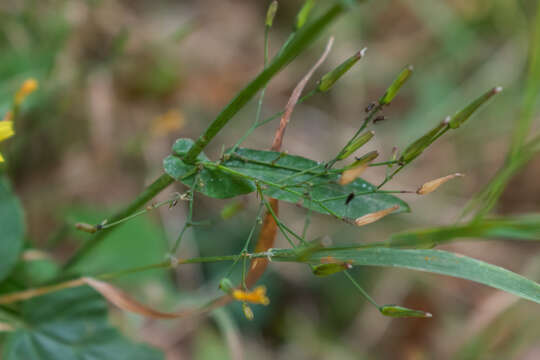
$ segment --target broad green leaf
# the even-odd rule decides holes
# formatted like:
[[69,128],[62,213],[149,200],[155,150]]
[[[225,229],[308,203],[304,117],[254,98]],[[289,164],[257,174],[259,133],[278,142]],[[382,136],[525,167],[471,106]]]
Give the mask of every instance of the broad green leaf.
[[487,219],[469,224],[430,228],[415,230],[394,234],[386,244],[391,247],[417,247],[428,248],[455,240],[461,238],[501,238],[523,240],[540,240],[540,214],[533,214],[514,218]]
[[[324,170],[322,165],[312,160],[298,156],[288,155],[276,152],[239,148],[229,159],[222,165],[244,175],[280,186],[286,186],[287,189],[266,185],[264,193],[270,197],[293,203],[298,203],[302,206],[324,214],[334,214],[345,219],[355,219],[361,216],[397,205],[401,208],[394,213],[409,211],[409,207],[405,202],[394,196],[382,193],[374,193],[376,187],[362,179],[358,179],[349,184],[343,186],[338,183],[339,174],[331,173],[324,175],[320,175]],[[356,193],[355,197],[346,205],[346,199],[350,193]]]
[[326,248],[298,256],[298,250],[273,250],[272,259],[276,261],[294,261],[317,265],[330,260],[336,262],[342,261],[358,266],[376,266],[405,268],[424,271],[466,279],[508,292],[529,300],[540,303],[540,284],[508,270],[466,256],[438,250],[412,250],[381,248],[360,249],[356,248]]
[[[217,198],[229,198],[255,191],[255,187],[253,183],[242,178],[221,171],[217,169],[202,168],[197,176],[198,169],[196,165],[185,164],[180,157],[184,156],[193,144],[193,140],[189,139],[178,139],[173,146],[173,154],[164,159],[164,170],[168,175],[190,187],[193,187],[196,178],[198,180],[196,190],[210,197]],[[197,161],[209,161],[203,152],[197,156]]]
[[7,179],[0,177],[0,254],[1,258],[0,265],[0,281],[2,281],[11,271],[16,264],[21,251],[23,247],[23,243],[25,230],[23,211],[18,199],[13,193]]
[[145,345],[134,343],[127,339],[108,323],[107,316],[107,305],[98,293],[86,287],[65,290],[29,300],[22,304],[22,317],[25,325],[7,336],[2,355],[3,360],[72,360],[86,359],[91,360],[151,360],[164,359],[163,354],[157,350]]

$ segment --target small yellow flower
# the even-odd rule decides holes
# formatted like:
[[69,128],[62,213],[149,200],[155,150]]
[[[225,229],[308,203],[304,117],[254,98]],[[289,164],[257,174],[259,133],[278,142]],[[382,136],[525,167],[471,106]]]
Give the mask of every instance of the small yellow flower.
[[24,101],[26,97],[36,90],[37,90],[38,86],[38,83],[36,79],[32,78],[30,78],[25,81],[21,86],[17,92],[15,96],[15,100],[14,101],[16,106],[18,106]]
[[233,290],[232,294],[233,298],[239,301],[256,304],[268,305],[270,302],[269,298],[266,295],[266,287],[262,286],[258,286],[252,291],[245,291],[238,289]]
[[[14,135],[13,124],[13,122],[9,121],[0,121],[0,141],[2,141]],[[0,162],[4,162],[4,159],[0,153]]]

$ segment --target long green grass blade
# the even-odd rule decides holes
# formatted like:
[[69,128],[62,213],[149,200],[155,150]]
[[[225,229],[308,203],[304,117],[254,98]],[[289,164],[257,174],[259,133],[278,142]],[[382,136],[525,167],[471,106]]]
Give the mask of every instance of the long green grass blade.
[[503,268],[461,255],[439,250],[412,250],[381,248],[360,249],[356,248],[325,248],[314,250],[300,256],[298,250],[272,250],[272,261],[300,262],[315,265],[326,263],[330,260],[336,262],[347,262],[355,266],[375,266],[404,268],[423,271],[466,279],[508,292],[529,300],[540,303],[540,284]]

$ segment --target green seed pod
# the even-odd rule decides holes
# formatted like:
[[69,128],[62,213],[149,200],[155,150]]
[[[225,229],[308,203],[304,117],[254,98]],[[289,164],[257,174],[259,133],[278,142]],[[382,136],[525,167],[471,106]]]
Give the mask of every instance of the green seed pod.
[[266,16],[266,19],[265,26],[269,28],[270,27],[272,27],[273,21],[274,19],[278,8],[278,4],[277,0],[273,0],[275,1],[272,1],[268,8]]
[[325,92],[329,91],[338,80],[357,62],[365,55],[367,48],[364,48],[353,55],[346,60],[334,69],[322,77],[317,88],[317,90],[321,92]]
[[386,91],[379,101],[379,105],[388,105],[394,98],[397,94],[400,89],[404,84],[411,76],[414,68],[410,65],[403,69],[400,73],[390,86]]
[[372,139],[375,133],[372,131],[368,131],[361,135],[349,145],[348,146],[344,148],[343,152],[338,158],[338,160],[342,160],[347,158],[348,157],[353,153]]
[[449,124],[450,128],[455,129],[460,127],[475,111],[479,109],[479,107],[488,101],[493,95],[497,94],[502,91],[502,87],[499,86],[492,89],[482,95],[476,99],[463,109],[456,113],[451,119]]
[[410,145],[404,150],[400,159],[400,163],[408,163],[417,157],[430,145],[434,142],[438,134],[447,127],[450,119],[448,116],[444,121],[439,124],[427,133],[418,139]]
[[400,318],[428,318],[433,317],[431,313],[418,310],[409,309],[401,306],[393,305],[384,305],[379,308],[380,313],[386,316]]
[[313,0],[306,0],[300,11],[298,13],[296,19],[295,27],[295,31],[300,29],[307,21],[310,13],[314,5],[315,1]]
[[377,158],[379,154],[378,151],[372,151],[368,153],[359,158],[355,158],[357,160],[348,166],[344,168],[346,169],[351,169],[356,168],[363,165],[368,164]]
[[340,272],[353,268],[351,264],[346,262],[341,262],[339,263],[330,263],[314,266],[312,270],[314,275],[321,277],[327,276]]
[[227,278],[222,278],[219,284],[219,289],[228,294],[231,294],[232,290],[233,292],[234,287],[231,281]]

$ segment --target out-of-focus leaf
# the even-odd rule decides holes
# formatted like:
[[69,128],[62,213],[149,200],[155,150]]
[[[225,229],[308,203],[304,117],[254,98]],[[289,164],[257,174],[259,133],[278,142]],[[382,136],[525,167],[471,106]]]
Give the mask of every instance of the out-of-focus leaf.
[[145,345],[134,343],[127,339],[108,323],[107,316],[107,305],[95,291],[85,287],[65,290],[40,297],[23,303],[22,314],[24,322],[27,326],[19,328],[7,336],[2,355],[4,360],[21,360],[25,359],[48,360],[76,360],[84,358],[90,360],[102,360],[114,358],[120,360],[145,360],[164,359],[163,354],[157,350]]
[[[108,240],[99,244],[90,251],[87,256],[71,268],[71,272],[82,274],[92,274],[118,271],[128,268],[133,268],[163,261],[163,255],[168,251],[168,244],[162,229],[148,217],[140,216],[129,221],[122,225],[115,231],[110,234]],[[148,281],[162,280],[164,285],[171,281],[164,270],[154,270],[120,278],[117,283],[128,287],[136,284],[139,288],[141,283]],[[96,224],[103,220],[105,211],[99,210],[77,209],[69,209],[68,217],[76,219],[84,219],[92,223]],[[94,235],[77,231],[73,234],[80,240],[89,241]]]
[[429,228],[410,231],[394,234],[387,243],[389,247],[405,247],[428,248],[460,238],[497,238],[523,240],[540,240],[540,214],[532,214],[513,218],[487,219],[469,224]]
[[272,261],[285,261],[302,262],[314,265],[320,264],[330,260],[348,262],[355,266],[376,266],[405,268],[424,271],[466,279],[508,292],[529,300],[540,303],[540,284],[503,268],[461,255],[439,250],[412,250],[381,248],[327,248],[314,251],[307,256],[298,257],[298,250],[273,250]]
[[25,229],[23,211],[18,199],[13,193],[7,179],[0,177],[0,254],[1,258],[0,265],[0,282],[9,274],[16,264],[21,251],[22,252]]
[[[314,177],[314,173],[321,173],[323,169],[308,171],[320,164],[312,160],[298,156],[281,154],[277,152],[256,150],[240,148],[223,165],[235,171],[254,178],[281,185],[286,186],[295,193],[271,186],[267,186],[264,193],[270,197],[293,203],[300,203],[302,206],[324,214],[329,214],[328,209],[339,216],[349,219],[355,219],[361,216],[398,205],[399,207],[396,213],[409,211],[408,205],[398,198],[387,194],[377,193],[368,193],[376,189],[373,185],[361,179],[356,180],[344,186],[338,183],[339,175],[330,173],[326,175]],[[347,204],[345,200],[350,193],[355,193],[356,197]],[[334,200],[326,200],[332,198],[339,198]]]
[[[176,156],[172,155],[165,158],[164,163],[165,172],[172,177],[190,187],[193,187],[195,179],[198,178],[197,191],[214,198],[228,198],[252,192],[256,189],[253,183],[242,178],[225,173],[217,169],[202,168],[197,176],[197,166],[184,163],[178,156],[179,156],[184,156],[193,144],[193,140],[189,139],[178,139],[173,146],[173,152]],[[208,158],[202,153],[197,156],[197,161],[208,161]]]

